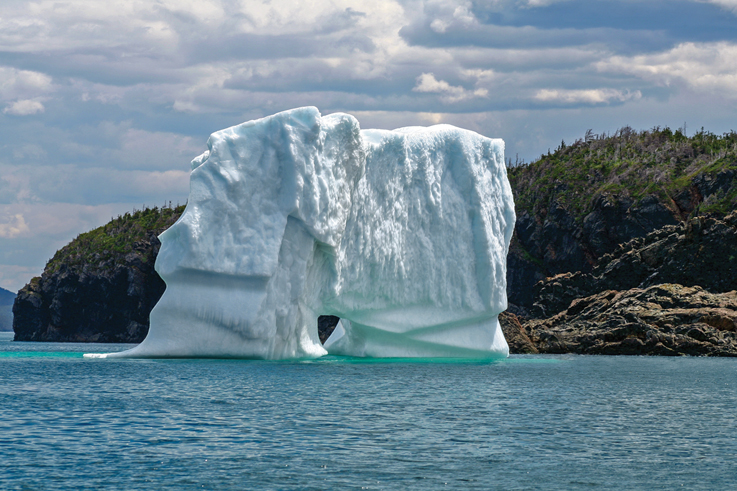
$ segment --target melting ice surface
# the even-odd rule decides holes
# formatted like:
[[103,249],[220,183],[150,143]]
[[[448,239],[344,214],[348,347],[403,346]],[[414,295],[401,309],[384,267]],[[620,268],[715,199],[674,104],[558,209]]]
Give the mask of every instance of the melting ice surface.
[[[496,318],[506,307],[506,257],[515,219],[513,199],[504,164],[504,142],[448,125],[404,128],[392,131],[359,129],[357,119],[347,114],[320,115],[316,108],[306,106],[215,132],[208,141],[209,150],[192,162],[190,199],[181,218],[160,236],[162,245],[155,268],[167,284],[166,292],[152,311],[150,333],[140,345],[126,352],[96,356],[135,357],[249,357],[275,359],[314,357],[330,354],[378,357],[507,357],[508,347]],[[323,348],[317,334],[317,316],[337,315],[342,321]]]

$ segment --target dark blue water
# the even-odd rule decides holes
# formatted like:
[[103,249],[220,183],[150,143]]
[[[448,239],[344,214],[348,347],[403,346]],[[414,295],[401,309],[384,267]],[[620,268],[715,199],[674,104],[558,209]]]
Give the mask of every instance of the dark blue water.
[[0,339],[0,489],[217,489],[675,489],[737,489],[737,359],[630,357],[526,356],[495,362],[366,361],[334,358],[305,362],[194,360],[83,360],[82,352],[120,350],[129,346],[11,343],[4,333]]

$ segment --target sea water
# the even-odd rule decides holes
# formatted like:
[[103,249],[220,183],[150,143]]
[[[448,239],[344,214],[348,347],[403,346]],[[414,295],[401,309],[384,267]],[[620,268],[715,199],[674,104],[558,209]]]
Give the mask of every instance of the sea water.
[[0,489],[166,489],[177,490],[308,489],[737,489],[737,359],[577,356],[513,356],[504,361],[370,360],[330,357],[309,361],[275,362],[240,360],[84,360],[82,353],[122,350],[131,346],[10,342],[12,333],[0,333]]

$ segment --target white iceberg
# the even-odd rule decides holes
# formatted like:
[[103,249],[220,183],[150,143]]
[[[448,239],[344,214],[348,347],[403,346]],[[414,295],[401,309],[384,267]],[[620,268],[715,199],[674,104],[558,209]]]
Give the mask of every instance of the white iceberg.
[[[152,312],[150,332],[140,345],[125,352],[94,356],[137,357],[250,357],[272,359],[316,357],[326,354],[381,357],[504,357],[509,351],[496,317],[506,308],[506,257],[515,219],[513,199],[504,164],[504,142],[447,125],[405,128],[393,131],[361,130],[355,118],[346,114],[321,115],[314,106],[290,110],[213,133],[208,142],[209,150],[192,162],[190,199],[181,218],[159,237],[162,244],[155,266],[168,288]],[[323,348],[317,334],[317,316],[336,315],[342,320]]]

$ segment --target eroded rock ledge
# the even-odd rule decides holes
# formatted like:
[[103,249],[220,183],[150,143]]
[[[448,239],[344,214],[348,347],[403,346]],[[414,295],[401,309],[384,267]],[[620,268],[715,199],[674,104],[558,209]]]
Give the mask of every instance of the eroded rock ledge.
[[565,273],[540,281],[535,288],[535,301],[530,317],[521,318],[508,313],[500,319],[512,353],[558,353],[737,356],[737,260],[734,252],[737,248],[737,211],[721,219],[710,217],[695,217],[679,226],[667,226],[622,245],[614,252],[604,256],[591,273]]
[[[697,287],[686,287],[675,284],[661,284],[642,289],[636,288],[620,292],[609,290],[587,297],[574,300],[566,310],[546,319],[534,319],[525,321],[517,335],[508,337],[510,348],[520,352],[596,354],[613,355],[656,355],[737,356],[737,291],[714,294]],[[510,313],[507,325],[518,320]],[[525,336],[530,342],[524,342]]]

